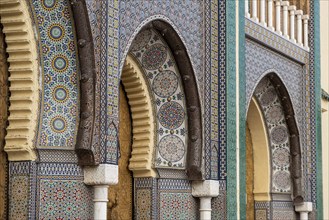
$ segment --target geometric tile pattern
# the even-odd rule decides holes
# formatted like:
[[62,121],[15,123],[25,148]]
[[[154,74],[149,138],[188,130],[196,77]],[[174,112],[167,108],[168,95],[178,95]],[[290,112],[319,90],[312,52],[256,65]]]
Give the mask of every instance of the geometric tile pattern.
[[274,72],[281,79],[287,90],[290,96],[292,102],[292,106],[294,111],[298,129],[300,134],[300,146],[304,146],[304,141],[303,132],[306,128],[304,126],[304,114],[305,110],[304,105],[304,97],[303,93],[305,78],[304,69],[301,65],[255,42],[248,39],[246,39],[246,104],[247,107],[251,99],[253,93],[256,87],[259,83],[262,78],[268,73]]
[[[320,150],[321,137],[319,136],[321,133],[320,119],[321,115],[320,97],[318,93],[320,86],[320,35],[319,0],[309,0],[310,9],[309,32],[310,60],[309,63],[309,92],[308,97],[310,101],[309,122],[308,138],[309,142],[307,143],[305,151],[308,152],[306,160],[304,161],[305,165],[304,169],[308,170],[307,176],[305,175],[305,180],[308,193],[309,191],[307,201],[313,201],[313,210],[316,211],[317,210],[317,206],[322,204],[321,198],[317,199],[317,195],[321,197],[321,185],[320,181],[322,181],[317,174],[317,168],[322,166],[317,164],[321,156],[321,152],[317,152],[317,150]],[[317,218],[321,218],[321,211],[319,211]],[[316,185],[320,183],[320,186]]]
[[266,74],[274,71],[283,82],[286,87],[291,98],[296,119],[299,130],[303,129],[302,128],[303,116],[303,91],[304,81],[305,77],[302,65],[299,64],[277,53],[272,51],[261,45],[253,41],[246,39],[246,98],[246,104],[248,105],[251,99],[252,94],[259,82]]
[[29,184],[30,184],[28,176],[14,176],[10,178],[10,184],[9,189],[10,197],[9,214],[9,218],[12,219],[28,219],[29,207],[28,208],[29,202],[28,204],[29,198]]
[[255,206],[254,204],[255,210],[255,219],[258,220],[265,220],[270,219],[271,206],[270,202],[265,202],[255,201]]
[[203,71],[202,72],[203,60],[202,42],[203,38],[203,5],[202,1],[178,1],[172,2],[165,0],[152,0],[150,1],[119,1],[120,17],[120,48],[119,52],[120,56],[120,65],[122,68],[125,57],[131,45],[132,41],[140,30],[141,27],[150,21],[155,19],[159,15],[164,15],[160,17],[169,23],[170,23],[177,32],[186,47],[188,55],[191,60],[194,71],[197,75],[198,83],[202,83]]
[[152,197],[152,193],[151,189],[138,189],[135,195],[137,203],[135,207],[135,213],[137,217],[137,219],[151,219],[151,215]]
[[272,214],[271,219],[275,220],[288,219],[295,220],[296,218],[296,213],[294,210],[294,204],[291,202],[281,202],[273,201],[272,203],[271,201],[272,210]]
[[226,206],[226,191],[225,189],[223,190],[219,190],[219,196],[212,199],[212,218],[215,219],[227,219]]
[[[205,6],[205,23],[205,69],[204,84],[209,86],[204,86],[204,109],[205,115],[204,119],[205,151],[205,175],[207,179],[219,179],[218,159],[219,155],[223,158],[225,157],[225,135],[223,135],[224,129],[225,131],[226,122],[223,117],[226,111],[226,106],[225,99],[226,101],[225,54],[225,24],[223,21],[225,18],[225,3],[215,0],[217,1],[206,1]],[[220,166],[221,174],[227,171],[225,167]],[[226,158],[225,158],[222,163],[225,164]],[[218,142],[218,141],[220,141],[220,146]]]
[[198,212],[199,203],[199,199],[192,196],[191,184],[188,180],[158,179],[158,212],[159,214],[158,219],[198,219],[199,211]]
[[194,198],[190,193],[184,193],[174,192],[172,193],[162,192],[161,191],[159,200],[160,204],[160,208],[159,219],[197,219],[196,212],[197,214],[197,205],[195,201],[198,198]]
[[134,178],[134,215],[136,219],[158,219],[157,215],[158,211],[157,209],[158,205],[157,190],[157,179],[153,178]]
[[152,99],[154,111],[157,118],[156,122],[157,140],[156,142],[157,146],[155,154],[155,166],[159,168],[165,168],[184,169],[186,160],[187,134],[187,117],[185,103],[185,95],[182,86],[181,78],[175,61],[168,46],[163,40],[160,34],[153,30],[144,30],[138,34],[132,44],[130,53],[142,68],[145,75]]
[[39,203],[37,204],[37,208],[39,211],[38,219],[58,219],[59,216],[63,219],[92,219],[93,213],[93,207],[91,204],[92,198],[93,200],[91,190],[87,188],[81,180],[57,180],[41,179],[38,186],[40,188]]
[[83,173],[82,168],[75,164],[41,163],[38,165],[37,178],[37,200],[36,204],[37,208],[37,219],[56,219],[60,217],[64,219],[92,219],[93,213],[93,188],[85,185],[83,181]]
[[267,29],[259,24],[256,23],[250,19],[246,18],[245,21],[245,33],[253,38],[254,38],[260,41],[275,50],[279,51],[292,58],[299,61],[300,62],[307,63],[308,57],[308,52],[302,48],[288,40],[282,36],[278,36],[277,34],[267,30]]
[[35,219],[35,214],[36,208],[35,210],[36,181],[35,183],[36,177],[36,163],[31,161],[25,162],[9,162],[9,196],[10,194],[9,203],[9,212],[8,214],[10,219]]
[[40,41],[39,49],[41,58],[43,87],[41,93],[42,102],[41,107],[40,125],[37,144],[38,148],[43,148],[72,149],[75,144],[75,139],[77,130],[78,106],[78,70],[76,49],[72,19],[70,9],[69,1],[57,1],[53,0],[47,1],[32,0],[32,11],[38,24],[37,31]]
[[199,205],[199,199],[192,196],[192,191],[191,184],[188,180],[170,179],[141,178],[140,178],[135,178],[135,187],[134,198],[135,208],[134,212],[137,219],[198,219],[199,213],[198,209]]

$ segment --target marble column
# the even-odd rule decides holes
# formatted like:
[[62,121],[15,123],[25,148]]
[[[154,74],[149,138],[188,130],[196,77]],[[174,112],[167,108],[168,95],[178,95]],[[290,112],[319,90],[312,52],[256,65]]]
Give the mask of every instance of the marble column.
[[108,189],[109,185],[114,185],[118,183],[118,166],[109,164],[101,164],[97,166],[88,166],[84,167],[84,183],[87,185],[93,186],[94,192],[94,200],[93,198],[94,206],[94,219],[101,220],[107,220],[107,211],[108,193]]
[[211,211],[212,213],[211,205],[211,201],[212,197],[217,197],[219,194],[219,182],[214,180],[206,180],[204,181],[193,181],[192,184],[192,195],[195,197],[199,197],[200,199],[200,210],[199,208],[200,214],[200,220],[211,220]]

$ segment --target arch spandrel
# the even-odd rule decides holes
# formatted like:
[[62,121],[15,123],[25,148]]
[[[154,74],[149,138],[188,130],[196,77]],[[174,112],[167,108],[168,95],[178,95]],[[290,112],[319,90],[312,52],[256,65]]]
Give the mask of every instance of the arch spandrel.
[[10,115],[8,119],[9,123],[7,130],[5,151],[8,153],[8,160],[13,161],[35,160],[36,156],[34,150],[34,144],[35,134],[37,127],[39,99],[39,85],[38,81],[39,77],[39,73],[37,45],[33,31],[33,22],[30,15],[29,8],[26,1],[4,0],[0,0],[0,21],[3,26],[3,31],[5,35],[5,41],[7,45],[7,52],[9,55],[7,61],[10,65],[9,70],[10,75],[9,79],[10,85],[9,90],[11,95],[9,99],[10,103],[9,111]]

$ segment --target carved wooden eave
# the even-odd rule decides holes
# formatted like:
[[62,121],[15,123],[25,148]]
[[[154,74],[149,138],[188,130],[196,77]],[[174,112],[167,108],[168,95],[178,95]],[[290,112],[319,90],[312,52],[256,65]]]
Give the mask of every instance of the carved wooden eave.
[[273,73],[268,75],[271,82],[276,89],[281,100],[282,106],[284,110],[284,113],[290,136],[289,140],[290,142],[290,152],[292,161],[291,162],[291,174],[293,186],[293,200],[295,204],[299,204],[304,202],[304,197],[302,185],[302,171],[301,154],[301,150],[299,134],[298,127],[296,121],[292,103],[288,92],[285,87],[283,83],[277,75]]
[[100,159],[97,152],[100,150],[97,143],[97,129],[95,129],[95,88],[96,78],[95,61],[93,39],[85,0],[71,0],[72,10],[75,24],[78,47],[78,54],[81,73],[80,90],[80,120],[77,137],[77,141],[75,150],[77,154],[80,165],[96,165],[100,163]]
[[26,1],[16,0],[0,0],[0,12],[1,22],[5,36],[5,41],[7,45],[6,51],[9,55],[7,61],[9,64],[9,71],[10,75],[9,79],[10,85],[9,90],[11,95],[9,99],[10,103],[8,120],[9,124],[7,130],[5,150],[8,154],[8,160],[13,161],[35,160],[36,156],[34,149],[34,143],[35,133],[37,126],[39,98],[38,94],[39,88],[38,78],[39,74],[37,46],[35,36],[33,32],[33,25],[28,6]]
[[189,137],[188,142],[187,163],[187,167],[186,169],[188,178],[191,180],[202,180],[204,177],[203,165],[202,144],[202,129],[201,108],[195,75],[185,47],[183,43],[178,35],[172,27],[168,24],[159,20],[155,20],[157,21],[152,21],[151,26],[161,33],[161,34],[168,44],[172,52],[178,67],[179,71],[181,75],[184,92],[186,95],[186,101],[188,120],[188,129]]

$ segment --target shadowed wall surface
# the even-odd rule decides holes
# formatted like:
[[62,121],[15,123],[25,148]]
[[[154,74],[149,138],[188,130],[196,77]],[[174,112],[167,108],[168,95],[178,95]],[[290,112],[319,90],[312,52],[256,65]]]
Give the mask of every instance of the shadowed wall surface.
[[251,136],[250,131],[248,124],[247,123],[246,130],[246,181],[247,185],[246,189],[247,193],[247,219],[250,220],[254,219],[254,199],[253,190],[254,186],[253,185],[254,178],[253,165],[254,167],[253,158],[253,149]]
[[0,219],[5,219],[6,201],[6,182],[7,176],[6,178],[7,172],[7,157],[4,151],[4,146],[5,142],[4,141],[6,124],[7,120],[7,113],[8,91],[7,79],[8,77],[8,68],[6,60],[6,56],[4,39],[4,35],[2,32],[2,28],[0,25]]
[[108,217],[109,220],[119,220],[132,219],[133,215],[132,185],[133,181],[131,172],[128,168],[129,160],[131,153],[131,121],[128,103],[125,92],[123,90],[122,86],[120,86],[120,103],[119,140],[120,148],[119,171],[119,182],[117,185],[109,187]]

